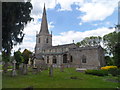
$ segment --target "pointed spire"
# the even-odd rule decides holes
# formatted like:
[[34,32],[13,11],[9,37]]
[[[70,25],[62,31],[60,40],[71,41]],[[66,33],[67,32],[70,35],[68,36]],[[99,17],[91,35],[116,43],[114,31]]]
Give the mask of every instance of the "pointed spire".
[[44,2],[43,14],[42,19],[41,26],[39,34],[49,34],[47,21],[46,14],[45,4]]

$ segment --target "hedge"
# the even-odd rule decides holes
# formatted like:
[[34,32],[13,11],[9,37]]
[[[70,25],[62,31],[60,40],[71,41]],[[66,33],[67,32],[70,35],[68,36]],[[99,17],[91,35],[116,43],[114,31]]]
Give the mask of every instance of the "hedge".
[[107,76],[108,75],[108,71],[106,70],[86,70],[85,73],[88,74],[100,76]]

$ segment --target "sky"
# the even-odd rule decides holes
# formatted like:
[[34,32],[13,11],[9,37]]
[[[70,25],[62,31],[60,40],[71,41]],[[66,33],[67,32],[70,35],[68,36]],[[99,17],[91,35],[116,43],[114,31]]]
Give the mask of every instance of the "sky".
[[111,27],[115,27],[115,23],[116,25],[118,22],[118,1],[120,0],[31,0],[32,6],[33,4],[33,9],[30,16],[34,18],[34,22],[33,20],[29,23],[27,25],[24,29],[25,36],[22,43],[21,44],[14,47],[12,51],[17,51],[20,47],[22,52],[25,48],[31,51],[34,51],[36,40],[36,33],[38,33],[40,31],[41,21],[44,4],[45,3],[49,31],[50,32],[52,31],[53,36],[52,41],[53,41],[52,44],[53,46],[58,45],[73,43],[73,39],[75,43],[80,41],[84,39],[85,37],[94,36],[104,36],[104,35],[114,31],[114,28],[109,28]]

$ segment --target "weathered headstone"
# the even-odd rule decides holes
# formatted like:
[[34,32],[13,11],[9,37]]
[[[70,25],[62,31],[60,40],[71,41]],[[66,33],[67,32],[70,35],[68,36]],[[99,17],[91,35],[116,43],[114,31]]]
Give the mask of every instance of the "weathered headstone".
[[23,63],[21,63],[19,67],[20,74],[23,74]]
[[53,75],[53,65],[50,65],[49,70],[49,76],[52,77]]
[[31,73],[36,74],[37,74],[37,67],[33,67],[33,72]]
[[24,68],[23,73],[24,75],[27,74],[27,64],[24,64],[23,66]]
[[79,72],[86,72],[84,71],[88,69],[85,68],[76,68],[76,71]]
[[64,66],[65,65],[61,64],[60,69],[61,72],[64,72]]
[[13,60],[13,67],[12,76],[16,76],[17,75],[16,68],[16,60]]

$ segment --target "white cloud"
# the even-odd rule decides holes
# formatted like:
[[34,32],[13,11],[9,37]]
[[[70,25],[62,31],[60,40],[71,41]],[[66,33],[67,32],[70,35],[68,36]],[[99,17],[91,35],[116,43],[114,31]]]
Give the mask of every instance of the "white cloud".
[[[41,16],[43,10],[44,4],[45,2],[46,9],[46,11],[49,7],[50,9],[55,8],[56,4],[56,0],[31,0],[31,2],[33,6],[32,15],[36,16],[34,15]],[[40,18],[40,17],[39,16],[39,18]]]
[[80,4],[80,5],[85,1],[83,0],[56,0],[58,5],[59,3],[61,7],[60,11],[66,10],[70,10],[71,11],[72,10],[71,5],[74,4]]
[[118,6],[117,3],[118,5],[118,0],[91,0],[90,2],[86,2],[78,9],[82,12],[84,12],[84,15],[79,17],[81,18],[83,22],[87,22],[92,21],[101,20],[102,21],[103,20],[107,17],[111,15],[112,15],[112,14],[117,6]]
[[83,38],[91,36],[104,36],[104,35],[114,31],[114,29],[110,29],[103,27],[101,28],[100,28],[93,30],[89,30],[82,32],[77,32],[79,31],[75,32],[77,31],[71,31],[60,33],[61,34],[57,36],[53,36],[53,45],[58,45],[72,43],[74,39],[75,42],[81,41]]
[[82,24],[80,21],[79,25],[81,26]]
[[49,30],[50,29],[54,28],[54,22],[50,22],[48,25]]
[[72,11],[71,5],[72,6],[74,4],[80,7],[75,8],[81,12],[85,13],[81,16],[79,17],[81,18],[83,22],[87,22],[92,21],[101,20],[101,21],[108,17],[108,16],[112,15],[112,14],[117,6],[119,0],[31,0],[31,2],[33,6],[32,14],[31,15],[36,19],[41,18],[42,13],[44,4],[45,2],[46,8],[47,9],[54,9],[57,4],[61,5],[60,6],[59,12],[60,11],[70,10]]
[[91,25],[96,26],[99,24],[96,23]]

